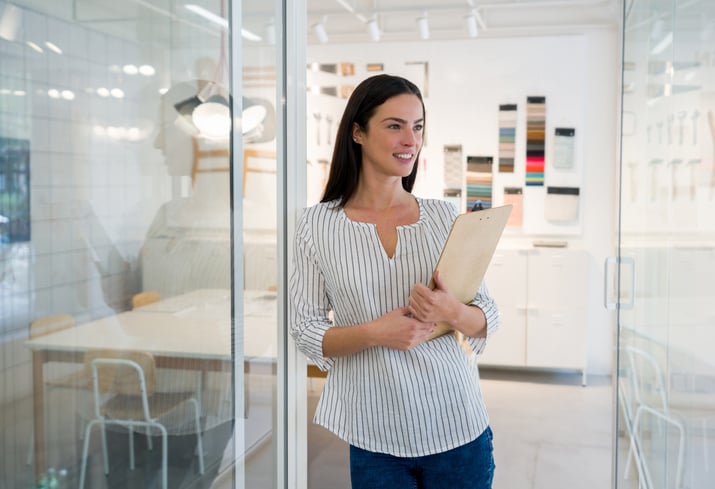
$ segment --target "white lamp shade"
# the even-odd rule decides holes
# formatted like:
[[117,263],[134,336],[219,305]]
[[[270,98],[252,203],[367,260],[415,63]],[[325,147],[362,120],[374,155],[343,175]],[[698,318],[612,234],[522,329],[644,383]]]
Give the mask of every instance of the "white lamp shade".
[[380,40],[381,34],[378,23],[374,18],[367,23],[368,32],[372,40],[376,42]]
[[255,129],[263,122],[267,115],[267,109],[261,105],[252,105],[252,106],[245,108],[242,113],[242,120],[241,129],[243,135],[249,133]]
[[321,43],[327,43],[328,41],[328,37],[327,32],[322,22],[318,22],[312,26],[314,33],[318,39]]
[[473,38],[477,37],[478,33],[478,27],[477,20],[474,14],[470,14],[466,16],[465,15],[465,19],[468,35]]
[[420,38],[423,40],[428,40],[430,35],[428,21],[426,17],[419,17],[416,22],[418,26]]
[[229,136],[231,128],[230,110],[226,100],[219,96],[215,96],[210,98],[205,102],[197,106],[192,113],[192,121],[201,134],[206,137],[214,139],[225,138]]

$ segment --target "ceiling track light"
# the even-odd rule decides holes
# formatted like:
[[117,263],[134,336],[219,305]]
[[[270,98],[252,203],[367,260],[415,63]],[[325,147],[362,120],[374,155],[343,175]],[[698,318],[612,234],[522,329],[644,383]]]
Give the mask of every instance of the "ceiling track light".
[[371,39],[375,42],[380,41],[381,35],[381,31],[380,31],[378,23],[376,19],[373,19],[367,22],[367,28]]
[[479,32],[478,27],[476,16],[472,13],[465,16],[465,21],[468,35],[472,38],[476,38]]
[[426,13],[416,19],[420,37],[423,40],[428,40],[430,35],[428,22],[427,18]]
[[312,29],[319,42],[324,44],[328,42],[328,36],[323,21],[320,21],[312,25]]

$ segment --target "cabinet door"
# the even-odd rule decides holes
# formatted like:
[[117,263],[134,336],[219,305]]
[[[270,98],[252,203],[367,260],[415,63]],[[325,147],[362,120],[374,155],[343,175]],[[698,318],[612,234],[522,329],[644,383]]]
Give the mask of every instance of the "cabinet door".
[[588,268],[588,256],[587,252],[580,250],[538,248],[529,251],[527,279],[528,283],[528,310],[548,308],[559,310],[565,306],[574,307],[586,307],[588,303],[588,289],[589,285]]
[[589,268],[588,255],[584,250],[544,250],[540,249],[530,252],[528,263],[527,347],[526,366],[545,368],[574,368],[583,369],[586,365],[586,341],[589,281],[588,272]]
[[490,338],[484,352],[479,358],[479,364],[501,366],[524,366],[526,361],[526,285],[527,255],[525,251],[515,250],[499,250],[495,254],[485,276],[486,286],[498,305],[500,316],[500,326],[496,333]]
[[584,369],[586,365],[586,314],[584,309],[578,308],[564,308],[559,310],[548,309],[530,310],[527,316],[527,354],[526,363],[528,367],[545,368]]

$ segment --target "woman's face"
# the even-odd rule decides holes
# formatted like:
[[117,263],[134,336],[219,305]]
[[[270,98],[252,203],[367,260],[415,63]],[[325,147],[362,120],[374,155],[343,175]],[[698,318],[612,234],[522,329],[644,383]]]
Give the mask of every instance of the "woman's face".
[[423,142],[424,113],[421,101],[415,94],[402,94],[390,98],[377,108],[372,117],[368,120],[367,128],[363,131],[356,123],[353,128],[353,138],[362,148],[362,171],[385,177],[406,177],[411,173]]

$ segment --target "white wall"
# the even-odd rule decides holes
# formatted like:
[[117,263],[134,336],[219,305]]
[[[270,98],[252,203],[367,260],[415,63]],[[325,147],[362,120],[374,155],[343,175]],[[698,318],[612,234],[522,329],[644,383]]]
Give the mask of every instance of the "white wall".
[[[426,143],[423,153],[424,162],[415,190],[419,195],[441,198],[443,185],[443,145],[462,144],[464,159],[468,155],[498,156],[498,104],[517,103],[518,113],[515,171],[512,175],[494,172],[494,205],[500,205],[503,187],[510,184],[524,187],[524,226],[519,230],[508,229],[500,246],[530,248],[534,239],[556,239],[568,241],[568,248],[587,249],[591,257],[590,290],[588,336],[588,372],[598,374],[610,374],[614,319],[603,307],[603,260],[614,253],[617,200],[616,190],[618,111],[620,64],[617,31],[603,30],[565,36],[505,38],[384,44],[315,45],[308,48],[308,63],[351,62],[355,64],[355,76],[344,76],[308,73],[308,85],[355,84],[370,74],[365,69],[366,63],[384,63],[384,72],[406,76],[416,82],[423,90],[427,112]],[[546,185],[581,186],[581,209],[579,222],[574,225],[559,227],[542,219],[544,187],[524,186],[526,96],[546,96]],[[550,168],[550,137],[554,127],[576,127],[574,170],[557,172]],[[345,100],[311,93],[308,99],[308,159],[331,158],[325,141],[318,147],[313,140],[312,113],[315,108],[335,111],[338,117]],[[424,79],[421,65],[407,65],[415,61],[428,63],[429,75]],[[317,200],[319,191],[314,184],[310,200]]]

